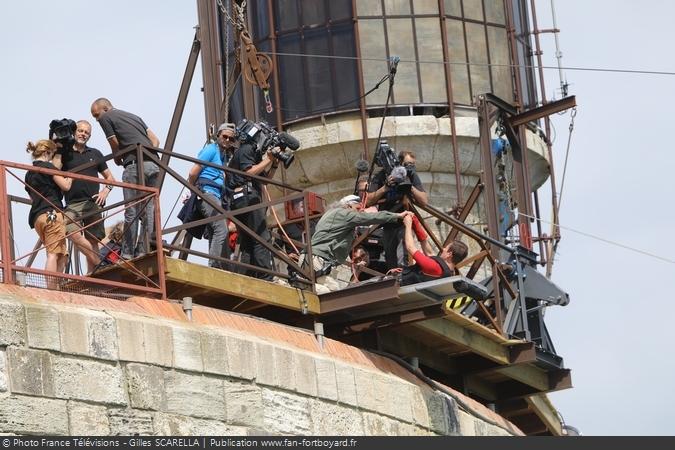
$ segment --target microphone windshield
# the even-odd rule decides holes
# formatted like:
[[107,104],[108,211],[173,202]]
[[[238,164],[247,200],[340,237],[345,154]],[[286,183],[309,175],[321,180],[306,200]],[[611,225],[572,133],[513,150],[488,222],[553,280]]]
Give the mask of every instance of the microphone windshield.
[[361,173],[363,172],[367,172],[369,170],[369,166],[368,162],[362,159],[358,160],[355,164],[356,170]]
[[398,166],[393,169],[391,173],[391,177],[393,178],[394,182],[399,183],[405,180],[407,173],[406,169],[402,166]]
[[296,138],[289,134],[285,132],[280,132],[279,135],[281,141],[284,145],[292,150],[296,150],[300,147],[300,143]]

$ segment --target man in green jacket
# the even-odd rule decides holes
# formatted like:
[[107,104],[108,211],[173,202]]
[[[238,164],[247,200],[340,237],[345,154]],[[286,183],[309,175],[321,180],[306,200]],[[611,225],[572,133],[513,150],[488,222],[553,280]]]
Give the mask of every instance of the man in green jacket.
[[[362,211],[361,199],[355,195],[347,195],[340,200],[338,206],[326,212],[318,222],[311,240],[313,259],[313,265],[316,275],[316,293],[321,294],[343,288],[347,284],[329,276],[334,266],[344,263],[348,257],[355,238],[355,227],[397,222],[412,212],[393,213],[385,211],[371,213]],[[300,264],[305,264],[305,254],[300,256]]]

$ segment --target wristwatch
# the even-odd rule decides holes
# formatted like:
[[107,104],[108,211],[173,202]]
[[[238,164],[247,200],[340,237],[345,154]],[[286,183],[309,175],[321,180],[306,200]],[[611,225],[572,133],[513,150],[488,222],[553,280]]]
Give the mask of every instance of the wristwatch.
[[109,185],[104,186],[110,191],[114,190],[113,189],[113,186],[108,184]]

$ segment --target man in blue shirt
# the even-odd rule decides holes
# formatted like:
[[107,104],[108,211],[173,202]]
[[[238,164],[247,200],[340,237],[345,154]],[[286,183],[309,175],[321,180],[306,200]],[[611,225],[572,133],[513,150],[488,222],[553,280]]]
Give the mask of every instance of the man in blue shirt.
[[[208,197],[217,203],[225,204],[225,196],[224,187],[225,175],[224,170],[196,163],[190,170],[188,177],[188,182],[196,186],[202,193],[202,198]],[[199,153],[197,158],[202,161],[222,166],[227,165],[237,145],[237,141],[235,133],[235,125],[230,123],[224,123],[217,129],[216,142],[206,145]],[[229,248],[227,244],[228,229],[225,219],[220,219],[208,224],[209,255],[229,258]],[[219,214],[216,210],[205,201],[199,201],[199,208],[202,215],[206,218]],[[226,268],[224,263],[216,259],[209,259],[209,267]]]

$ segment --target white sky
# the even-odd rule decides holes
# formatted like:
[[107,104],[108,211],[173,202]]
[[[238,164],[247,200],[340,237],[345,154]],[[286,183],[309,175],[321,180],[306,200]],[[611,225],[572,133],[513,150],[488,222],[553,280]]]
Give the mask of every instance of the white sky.
[[[0,159],[29,163],[25,142],[46,137],[50,120],[65,117],[93,121],[91,145],[108,154],[109,148],[98,126],[89,115],[91,100],[104,95],[116,106],[140,115],[164,143],[197,22],[195,1],[70,0],[66,2],[41,1],[7,2],[0,17],[0,54],[3,62],[0,74]],[[570,293],[571,305],[548,310],[547,322],[557,350],[572,370],[575,388],[550,396],[567,421],[588,435],[673,434],[675,391],[671,386],[675,367],[670,348],[674,332],[670,311],[675,289],[674,265],[564,230],[554,272],[554,281]],[[675,245],[670,238],[675,217],[671,204],[673,160],[670,137],[674,77],[571,71],[565,73],[579,104],[560,216],[562,225],[675,260]],[[666,0],[633,1],[567,0],[556,3],[565,66],[675,71],[672,57],[674,3]],[[174,150],[193,155],[204,143],[201,72],[198,68]],[[555,118],[557,134],[555,149],[557,176],[561,177],[570,114]],[[28,253],[36,238],[14,211],[20,252]],[[540,28],[550,28],[549,1],[537,0]],[[163,195],[164,219],[178,194],[178,189],[167,183]],[[551,35],[542,37],[546,65],[555,65],[553,42]],[[546,70],[549,98],[553,96],[558,83],[557,70]],[[114,190],[111,201],[122,199],[120,189]],[[113,173],[120,179],[122,171],[113,165]],[[186,174],[186,165],[174,166]],[[21,194],[16,184],[12,193]]]

